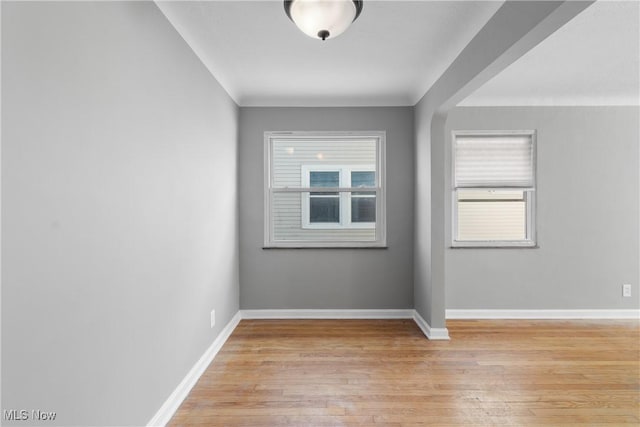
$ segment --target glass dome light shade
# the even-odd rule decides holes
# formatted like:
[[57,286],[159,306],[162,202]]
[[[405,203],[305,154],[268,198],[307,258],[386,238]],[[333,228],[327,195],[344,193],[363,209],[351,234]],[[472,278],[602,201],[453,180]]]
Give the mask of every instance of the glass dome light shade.
[[362,1],[357,2],[353,0],[293,0],[291,1],[285,1],[285,9],[288,15],[301,31],[313,38],[333,38],[343,33],[358,16],[362,7]]

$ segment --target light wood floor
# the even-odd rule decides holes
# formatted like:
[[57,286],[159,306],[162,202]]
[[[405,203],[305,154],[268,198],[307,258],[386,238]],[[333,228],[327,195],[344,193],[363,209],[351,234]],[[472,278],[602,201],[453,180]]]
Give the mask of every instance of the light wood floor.
[[418,425],[475,426],[504,425],[527,426],[550,425],[559,426],[640,425],[640,329],[638,321],[447,321],[452,341],[428,341],[412,320],[243,320],[172,419],[170,426],[196,425],[335,426],[341,425],[404,426]]

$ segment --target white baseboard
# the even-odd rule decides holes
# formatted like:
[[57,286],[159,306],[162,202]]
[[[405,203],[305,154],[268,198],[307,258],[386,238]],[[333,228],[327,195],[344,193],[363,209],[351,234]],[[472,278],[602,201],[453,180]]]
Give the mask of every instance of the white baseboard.
[[241,320],[241,314],[239,310],[223,329],[202,356],[195,364],[183,379],[154,416],[148,423],[147,426],[159,426],[163,427],[167,424],[203,373],[212,361]]
[[448,340],[450,339],[447,328],[432,328],[426,321],[418,312],[414,310],[413,317],[415,322],[429,340]]
[[307,309],[297,310],[285,309],[277,310],[241,310],[242,315],[242,319],[413,319],[429,340],[448,340],[449,337],[447,328],[433,328],[413,309],[319,309]]
[[273,310],[241,310],[242,315],[242,319],[409,319],[413,318],[414,309],[321,309],[277,309]]
[[640,319],[640,310],[636,309],[616,309],[608,310],[596,309],[558,310],[554,309],[548,310],[503,310],[499,309],[495,310],[489,309],[446,309],[446,319]]

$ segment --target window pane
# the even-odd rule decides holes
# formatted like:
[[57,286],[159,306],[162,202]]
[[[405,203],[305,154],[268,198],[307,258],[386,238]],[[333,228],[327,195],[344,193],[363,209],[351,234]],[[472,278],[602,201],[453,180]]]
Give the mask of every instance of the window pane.
[[376,197],[357,197],[353,196],[351,200],[351,222],[356,223],[371,223],[376,221],[375,217],[376,209]]
[[339,197],[323,197],[313,196],[309,198],[310,204],[310,223],[340,223],[340,201]]
[[351,174],[351,187],[375,187],[375,171],[352,171]]
[[526,239],[526,199],[523,191],[498,191],[476,190],[457,191],[458,229],[457,241],[517,241]]
[[[351,173],[351,187],[375,187],[375,171],[355,171]],[[375,195],[375,193],[369,192],[354,192],[351,194],[358,195]]]
[[339,187],[339,171],[310,171],[310,187]]
[[[339,177],[340,175],[338,171],[310,171],[309,173],[310,187],[339,187]],[[312,195],[326,195],[328,194],[335,195],[339,194],[337,192],[333,193],[321,193],[313,192]]]

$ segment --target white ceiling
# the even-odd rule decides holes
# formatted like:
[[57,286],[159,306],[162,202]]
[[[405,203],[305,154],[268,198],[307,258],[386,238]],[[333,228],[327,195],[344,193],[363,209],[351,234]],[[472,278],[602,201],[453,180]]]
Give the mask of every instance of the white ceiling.
[[[346,32],[335,39],[324,42],[307,37],[285,16],[282,0],[234,1],[157,1],[159,7],[198,56],[240,106],[373,106],[414,105],[500,6],[503,1],[366,0],[362,14]],[[636,1],[599,0],[466,99],[459,105],[640,105],[640,3]]]
[[157,2],[161,10],[212,73],[240,106],[373,106],[414,105],[424,94],[500,6],[502,1],[366,1],[361,15],[344,34],[324,42],[310,38],[297,29],[285,14],[282,1],[237,1]]
[[458,105],[640,105],[640,3],[636,1],[601,1],[592,5],[479,89]]

